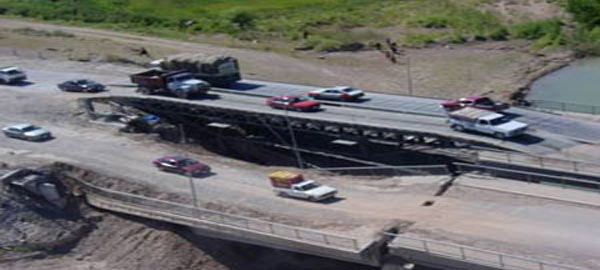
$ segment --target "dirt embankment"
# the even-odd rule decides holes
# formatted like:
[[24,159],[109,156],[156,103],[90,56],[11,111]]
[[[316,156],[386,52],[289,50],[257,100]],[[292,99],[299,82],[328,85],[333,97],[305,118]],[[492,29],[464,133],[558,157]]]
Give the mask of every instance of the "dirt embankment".
[[[184,227],[135,217],[100,211],[90,207],[80,200],[78,205],[77,216],[48,215],[48,211],[41,208],[34,208],[27,197],[4,191],[0,196],[0,218],[0,229],[2,236],[0,243],[0,268],[25,270],[60,269],[192,269],[215,270],[256,269],[373,269],[369,267],[316,257],[199,236]],[[71,170],[87,180],[104,186],[145,195],[177,200],[176,196],[160,193],[152,189],[71,167],[54,165],[44,167],[52,170],[63,180],[62,170]],[[14,236],[20,239],[6,239]]]
[[[353,85],[374,92],[447,98],[454,98],[472,94],[487,94],[493,97],[508,100],[516,92],[523,91],[535,79],[557,68],[568,64],[573,58],[568,50],[534,51],[528,41],[473,42],[461,45],[432,46],[420,49],[401,48],[392,62],[384,53],[387,49],[381,51],[373,50],[323,54],[312,52],[290,52],[286,55],[270,52],[236,48],[227,48],[211,45],[141,36],[100,30],[42,24],[0,18],[0,53],[45,59],[65,59],[96,63],[108,62],[129,65],[141,65],[153,59],[176,53],[186,52],[225,53],[237,57],[240,61],[245,78],[288,82],[312,85]],[[393,37],[396,30],[390,29],[388,34]],[[149,56],[140,53],[143,47]]]

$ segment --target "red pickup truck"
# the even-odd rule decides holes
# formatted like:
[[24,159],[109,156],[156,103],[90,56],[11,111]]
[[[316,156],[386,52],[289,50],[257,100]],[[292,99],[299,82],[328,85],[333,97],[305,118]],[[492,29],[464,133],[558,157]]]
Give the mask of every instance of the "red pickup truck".
[[480,109],[498,112],[508,109],[510,107],[508,103],[495,102],[489,98],[484,96],[471,96],[467,97],[453,100],[448,100],[441,103],[441,107],[448,111],[453,111],[465,107],[472,107]]

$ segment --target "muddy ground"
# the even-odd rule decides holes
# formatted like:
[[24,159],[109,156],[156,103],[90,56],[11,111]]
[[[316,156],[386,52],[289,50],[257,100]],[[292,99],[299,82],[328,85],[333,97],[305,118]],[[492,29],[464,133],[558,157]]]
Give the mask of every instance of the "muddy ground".
[[[0,231],[2,235],[0,239],[0,268],[5,269],[186,269],[221,270],[250,269],[362,269],[366,270],[374,268],[311,256],[199,236],[184,227],[130,216],[101,211],[87,206],[83,201],[73,198],[75,210],[69,211],[76,214],[63,215],[51,211],[40,203],[34,204],[30,198],[7,190],[5,186],[0,186]],[[149,193],[156,195],[157,191],[138,186],[132,186],[121,181],[112,183],[112,187],[125,190],[133,188],[144,194]],[[45,165],[45,169],[56,168],[51,165]],[[16,168],[6,168],[1,174]],[[89,179],[97,181],[101,179]]]

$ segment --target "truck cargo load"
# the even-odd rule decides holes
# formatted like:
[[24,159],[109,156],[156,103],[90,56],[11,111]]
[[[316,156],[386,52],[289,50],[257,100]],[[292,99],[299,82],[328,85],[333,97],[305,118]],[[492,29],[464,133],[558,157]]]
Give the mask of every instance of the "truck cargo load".
[[294,184],[304,181],[302,174],[295,173],[287,171],[277,171],[268,175],[269,179],[271,180],[271,184],[273,187],[284,188],[289,188]]
[[206,81],[212,85],[220,86],[224,86],[235,82],[241,80],[240,68],[237,59],[233,57],[225,55],[210,55],[199,53],[183,53],[178,55],[169,56],[163,59],[158,60],[153,63],[162,69],[167,71],[180,70],[184,70],[193,74],[200,79]]

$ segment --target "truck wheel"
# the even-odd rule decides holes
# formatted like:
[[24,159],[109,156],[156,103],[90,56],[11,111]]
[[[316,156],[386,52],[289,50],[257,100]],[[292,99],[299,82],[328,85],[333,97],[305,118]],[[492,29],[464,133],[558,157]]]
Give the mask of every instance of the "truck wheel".
[[188,94],[186,92],[180,91],[182,92],[178,92],[177,95],[179,98],[187,99],[188,98]]
[[151,94],[151,90],[145,87],[140,87],[139,89],[138,87],[138,92],[140,92],[142,94],[147,95]]
[[504,134],[499,132],[495,132],[494,134],[494,138],[495,137],[499,139],[505,139],[505,135]]
[[461,125],[455,124],[451,126],[452,129],[457,131],[462,132],[464,131],[464,127]]

